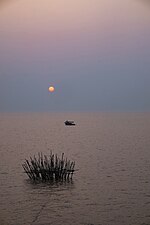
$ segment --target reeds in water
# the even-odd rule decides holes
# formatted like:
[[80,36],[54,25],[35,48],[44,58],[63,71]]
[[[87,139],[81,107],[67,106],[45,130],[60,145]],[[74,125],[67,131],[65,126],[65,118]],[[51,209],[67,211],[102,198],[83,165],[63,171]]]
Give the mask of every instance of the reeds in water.
[[63,180],[72,179],[74,171],[75,171],[75,161],[71,161],[66,158],[64,158],[64,154],[63,152],[61,158],[59,158],[57,154],[53,154],[52,151],[49,156],[43,155],[42,153],[38,153],[38,157],[37,158],[34,154],[34,158],[30,157],[30,160],[25,159],[25,161],[22,165],[25,172],[31,180],[35,180],[33,181],[39,180],[44,181]]

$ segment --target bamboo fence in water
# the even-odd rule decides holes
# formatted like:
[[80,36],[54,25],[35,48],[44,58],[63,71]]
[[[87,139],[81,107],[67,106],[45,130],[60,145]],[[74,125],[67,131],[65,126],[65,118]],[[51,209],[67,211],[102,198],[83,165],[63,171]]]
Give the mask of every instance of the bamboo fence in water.
[[61,158],[59,158],[57,154],[53,154],[52,151],[49,156],[43,155],[42,153],[38,153],[38,157],[36,157],[35,154],[33,158],[31,157],[30,156],[30,160],[25,159],[25,161],[22,165],[25,172],[28,176],[30,180],[35,180],[33,181],[39,180],[44,181],[63,180],[72,179],[74,171],[75,171],[75,161],[71,161],[66,158],[64,158],[64,154],[63,152]]

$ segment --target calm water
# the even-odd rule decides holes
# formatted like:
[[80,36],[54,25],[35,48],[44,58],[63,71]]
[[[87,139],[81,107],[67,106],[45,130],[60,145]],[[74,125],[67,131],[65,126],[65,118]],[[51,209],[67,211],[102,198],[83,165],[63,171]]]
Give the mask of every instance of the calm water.
[[[91,113],[71,114],[32,113],[20,114],[0,114],[0,154],[1,158],[0,167],[0,225],[89,225],[145,225],[150,224],[150,114],[138,113],[124,113],[120,114],[114,113]],[[24,159],[41,151],[47,155],[51,149],[60,155],[63,151],[67,157],[76,161],[76,169],[80,169],[74,175],[73,182],[68,182],[61,184],[31,184],[24,173],[21,165]],[[67,119],[73,119],[78,124],[74,127],[64,127],[63,121]]]

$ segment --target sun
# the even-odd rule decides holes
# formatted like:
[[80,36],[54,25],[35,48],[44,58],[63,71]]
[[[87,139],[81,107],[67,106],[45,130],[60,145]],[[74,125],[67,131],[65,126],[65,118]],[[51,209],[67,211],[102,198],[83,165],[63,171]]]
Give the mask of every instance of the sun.
[[54,92],[55,90],[54,86],[51,86],[48,88],[49,92]]

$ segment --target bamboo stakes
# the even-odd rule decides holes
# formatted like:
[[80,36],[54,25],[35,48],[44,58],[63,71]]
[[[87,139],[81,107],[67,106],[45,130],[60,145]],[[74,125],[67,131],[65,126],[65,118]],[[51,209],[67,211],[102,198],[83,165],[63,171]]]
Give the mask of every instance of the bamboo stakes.
[[42,181],[60,181],[72,179],[74,171],[75,171],[75,161],[72,161],[72,162],[66,158],[64,158],[64,154],[63,152],[60,159],[57,154],[53,154],[51,151],[49,156],[48,156],[41,154],[43,153],[38,153],[38,157],[36,158],[35,154],[34,157],[30,157],[30,161],[26,159],[22,165],[23,168],[30,180],[37,181],[35,180]]

